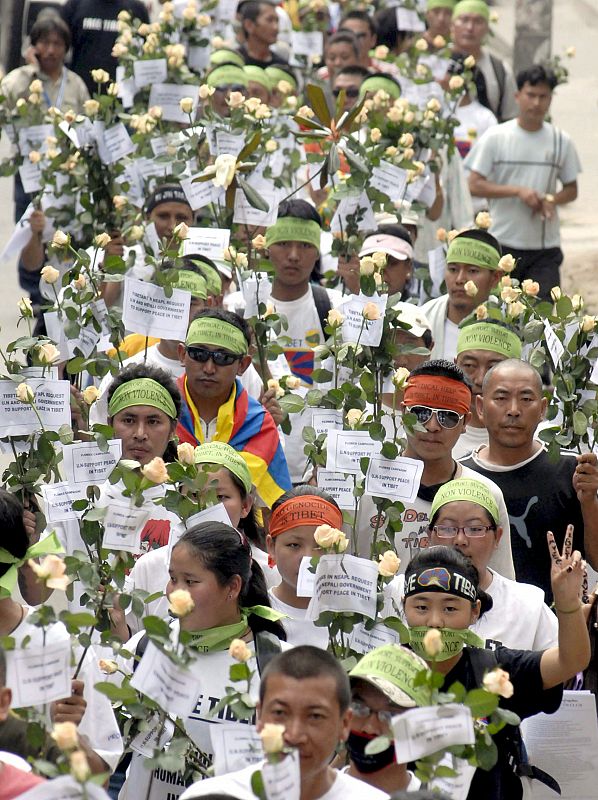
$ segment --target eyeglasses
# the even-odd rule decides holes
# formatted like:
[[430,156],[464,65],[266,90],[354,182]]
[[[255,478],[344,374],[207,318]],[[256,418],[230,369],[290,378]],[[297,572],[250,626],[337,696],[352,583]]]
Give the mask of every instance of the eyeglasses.
[[185,348],[188,355],[192,360],[201,363],[205,363],[211,359],[216,366],[231,366],[235,361],[240,360],[243,356],[220,350],[216,350],[212,351],[202,347],[189,346]]
[[224,93],[236,91],[242,93],[246,91],[247,87],[240,85],[225,85],[223,86],[215,87],[216,92]]
[[439,409],[420,405],[407,408],[408,413],[412,413],[417,417],[417,422],[423,425],[427,423],[431,419],[433,414],[436,414],[437,421],[442,428],[447,429],[453,429],[463,418],[465,414],[459,414],[455,411],[447,409]]
[[349,87],[344,89],[340,89],[336,88],[332,90],[333,95],[338,98],[341,92],[344,91],[346,96],[350,98],[354,98],[358,97],[360,89],[353,87]]
[[489,530],[496,531],[496,527],[491,525],[479,526],[451,526],[437,525],[432,529],[439,538],[453,539],[458,535],[459,531],[463,531],[464,535],[468,538],[483,538]]
[[375,715],[382,724],[390,725],[393,716],[401,713],[402,709],[398,708],[395,710],[390,711],[385,709],[376,711],[363,702],[358,700],[352,700],[350,706],[354,716],[362,720],[368,719],[371,715]]

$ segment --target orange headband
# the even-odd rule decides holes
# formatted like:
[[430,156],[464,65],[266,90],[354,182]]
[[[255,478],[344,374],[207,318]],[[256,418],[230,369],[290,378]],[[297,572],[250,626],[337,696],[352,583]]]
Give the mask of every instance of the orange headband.
[[423,405],[435,408],[441,408],[455,411],[460,414],[465,414],[470,410],[471,398],[471,391],[466,385],[459,381],[442,376],[426,375],[418,375],[410,377],[404,394],[404,402],[407,407],[418,405]]
[[343,523],[342,513],[338,508],[328,501],[314,495],[292,497],[274,510],[271,516],[269,528],[269,533],[273,538],[288,530],[305,525],[311,525],[318,526],[324,524],[340,529]]

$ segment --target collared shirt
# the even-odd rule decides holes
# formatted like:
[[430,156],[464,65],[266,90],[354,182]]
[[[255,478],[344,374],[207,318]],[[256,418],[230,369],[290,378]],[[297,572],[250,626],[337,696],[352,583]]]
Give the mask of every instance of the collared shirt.
[[7,74],[0,84],[2,93],[6,95],[9,104],[14,106],[19,98],[28,98],[30,94],[29,87],[33,80],[38,79],[42,82],[44,93],[42,97],[42,104],[47,108],[46,94],[50,101],[50,105],[55,105],[60,101],[59,109],[64,112],[72,109],[76,113],[83,113],[83,103],[89,99],[89,94],[83,81],[79,76],[67,68],[54,80],[39,69],[32,65],[25,65],[14,70]]

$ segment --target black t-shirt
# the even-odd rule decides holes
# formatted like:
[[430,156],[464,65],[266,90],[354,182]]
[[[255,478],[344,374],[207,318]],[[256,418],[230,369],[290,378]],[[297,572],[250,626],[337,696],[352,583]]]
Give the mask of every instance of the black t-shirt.
[[[540,713],[554,713],[561,705],[563,686],[559,685],[549,690],[544,690],[540,668],[541,652],[535,651],[515,650],[499,646],[494,652],[465,648],[461,659],[445,677],[444,686],[448,688],[456,681],[460,682],[468,691],[479,687],[484,673],[498,666],[507,671],[514,688],[514,695],[510,699],[500,698],[500,706],[517,714],[522,720]],[[508,762],[509,747],[508,742],[513,733],[512,726],[507,726],[493,738],[499,753],[497,765],[488,771],[476,769],[468,795],[468,800],[518,800],[522,795],[521,779],[515,775]]]
[[249,54],[244,46],[240,46],[238,51],[244,60],[246,65],[250,65],[259,67],[263,69],[267,68],[269,66],[273,66],[279,64],[288,66],[288,62],[271,50],[271,59],[268,61],[260,60],[253,57]]
[[539,455],[524,465],[509,471],[491,471],[479,465],[470,457],[462,461],[464,465],[489,478],[497,484],[503,493],[511,528],[511,544],[516,577],[518,581],[530,583],[544,589],[547,604],[552,602],[550,579],[551,562],[546,540],[547,531],[552,531],[560,551],[562,547],[567,524],[574,524],[574,547],[584,554],[584,527],[581,508],[572,484],[572,479],[577,463],[574,455],[562,454],[558,462],[551,462],[546,452],[542,450]]
[[112,55],[112,49],[118,35],[118,14],[123,10],[128,11],[133,18],[138,18],[145,23],[149,22],[149,16],[146,8],[141,0],[68,0],[61,10],[62,16],[69,26],[72,34],[72,58],[71,69],[83,79],[92,95],[97,86],[91,79],[90,70],[98,68],[105,69],[114,79],[117,61]]

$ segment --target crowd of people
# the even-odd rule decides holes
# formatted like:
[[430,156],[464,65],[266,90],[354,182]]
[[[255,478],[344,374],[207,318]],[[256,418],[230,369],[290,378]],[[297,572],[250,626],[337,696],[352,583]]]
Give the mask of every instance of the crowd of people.
[[18,261],[20,329],[0,354],[0,446],[5,464],[0,501],[0,799],[66,797],[172,800],[198,797],[318,800],[449,797],[453,800],[519,800],[537,780],[558,791],[549,744],[530,758],[520,723],[539,714],[555,715],[569,695],[596,700],[598,525],[597,394],[598,320],[562,290],[558,207],[575,200],[580,163],[572,140],[547,117],[559,75],[549,63],[532,65],[517,74],[491,50],[492,8],[483,0],[396,2],[134,0],[71,0],[38,12],[19,66],[0,82],[0,128],[12,148],[1,174],[14,175],[15,231],[0,257]]

